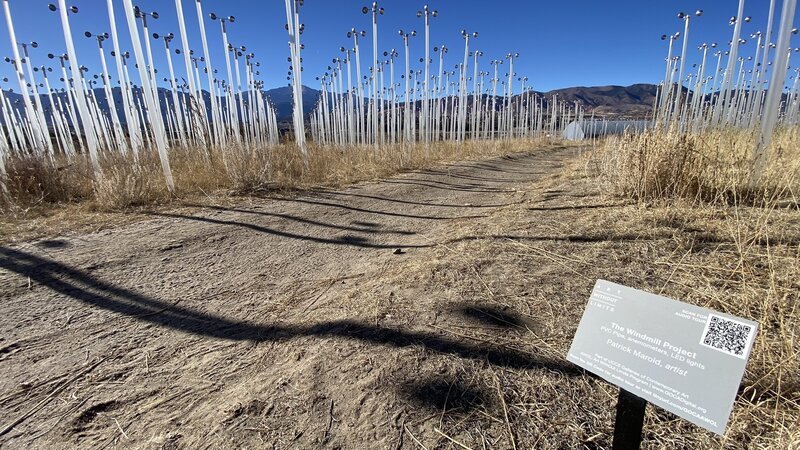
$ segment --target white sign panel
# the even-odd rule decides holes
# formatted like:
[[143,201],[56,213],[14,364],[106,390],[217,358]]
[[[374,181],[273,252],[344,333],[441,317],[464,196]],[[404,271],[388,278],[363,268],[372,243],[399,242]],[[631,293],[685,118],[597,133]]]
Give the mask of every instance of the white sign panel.
[[568,354],[568,360],[628,391],[697,425],[719,434],[724,433],[755,337],[757,326],[755,322],[684,303],[599,279],[591,295]]

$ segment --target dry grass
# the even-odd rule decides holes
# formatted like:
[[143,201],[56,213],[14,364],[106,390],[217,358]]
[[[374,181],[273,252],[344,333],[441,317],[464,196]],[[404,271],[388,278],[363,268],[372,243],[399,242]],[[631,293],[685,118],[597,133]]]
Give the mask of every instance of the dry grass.
[[767,204],[778,199],[789,200],[797,204],[800,193],[800,128],[778,130],[768,153],[769,163],[762,177],[755,184],[751,179],[753,163],[752,153],[757,139],[756,133],[745,130],[719,130],[697,135],[690,135],[674,132],[665,133],[658,129],[635,135],[630,135],[609,139],[604,146],[603,158],[599,161],[608,187],[612,192],[645,200],[671,198],[684,198],[715,202]]
[[98,181],[93,180],[91,166],[85,158],[49,160],[35,156],[13,157],[7,159],[9,198],[0,198],[0,234],[7,239],[28,238],[36,236],[61,233],[74,229],[88,231],[119,222],[126,213],[134,213],[139,209],[188,201],[198,203],[204,199],[243,195],[272,190],[290,191],[317,186],[338,186],[390,176],[400,172],[428,167],[438,163],[495,156],[547,145],[549,141],[516,140],[512,141],[486,141],[407,146],[356,147],[310,146],[308,163],[306,167],[295,146],[287,144],[269,147],[242,148],[238,147],[208,152],[198,149],[173,148],[170,152],[170,161],[177,192],[175,197],[168,192],[157,153],[151,150],[141,152],[137,164],[132,156],[105,154],[102,159],[103,178]]
[[800,189],[800,129],[784,129],[779,132],[769,152],[769,166],[757,184],[750,179],[754,135],[740,131],[719,131],[697,136],[691,136],[653,132],[611,140],[586,162],[589,175],[613,195],[640,201],[639,219],[650,224],[653,233],[660,229],[672,230],[676,245],[669,257],[657,262],[671,273],[664,287],[673,286],[673,295],[685,301],[758,321],[760,328],[727,435],[717,443],[725,447],[751,446],[775,448],[797,448],[800,442],[797,425],[800,421],[800,243],[800,224],[797,195]]
[[[642,448],[787,449],[800,448],[800,218],[793,197],[774,195],[771,201],[744,201],[742,191],[732,190],[734,169],[706,184],[710,196],[687,195],[690,190],[652,191],[646,196],[635,189],[609,190],[609,186],[633,186],[620,171],[610,170],[606,164],[638,153],[615,146],[625,142],[665,148],[668,144],[653,136],[628,137],[588,153],[558,179],[529,186],[527,200],[492,215],[489,222],[467,223],[453,230],[449,240],[439,246],[435,257],[398,270],[396,283],[408,283],[436,293],[443,318],[452,305],[470,304],[508,321],[504,324],[464,326],[444,319],[437,329],[468,342],[492,342],[505,349],[518,349],[540,360],[546,366],[564,359],[595,280],[603,278],[759,322],[760,327],[725,436],[717,436],[656,407],[648,407]],[[441,415],[439,428],[449,437],[440,439],[420,426],[408,430],[428,445],[445,447],[450,437],[473,448],[553,448],[610,448],[617,388],[592,376],[571,374],[567,368],[522,370],[460,365],[454,361],[452,371],[440,375],[467,404]],[[770,176],[788,190],[797,179],[782,178],[774,165]],[[797,167],[798,154],[789,158],[787,150],[779,159],[781,167]],[[647,166],[648,170],[669,166],[666,162]],[[719,155],[723,149],[700,146]],[[750,175],[741,172],[741,188]],[[505,406],[496,392],[500,385]],[[734,141],[717,137],[717,143]]]
[[[493,214],[489,222],[467,223],[452,232],[451,239],[440,245],[436,256],[404,270],[398,277],[446,299],[436,309],[445,312],[439,329],[470,341],[484,340],[508,349],[519,349],[548,365],[564,359],[595,280],[602,278],[757,321],[761,325],[725,436],[719,437],[656,407],[648,407],[642,448],[738,449],[742,448],[779,449],[800,448],[800,311],[800,223],[796,209],[746,205],[712,204],[682,199],[645,203],[604,192],[602,181],[606,175],[597,169],[596,159],[608,157],[601,150],[577,162],[561,179],[530,187],[527,201]],[[610,448],[617,388],[592,376],[570,373],[569,368],[519,370],[481,366],[462,368],[458,375],[444,374],[462,392],[484,392],[485,398],[462,409],[442,414],[443,432],[472,447],[512,448],[512,438],[520,448]],[[444,319],[449,305],[465,303],[495,312],[514,324],[464,326]],[[494,390],[499,382],[508,408],[508,420]],[[423,431],[410,428],[418,437]]]
[[52,161],[37,155],[24,155],[6,159],[7,176],[6,184],[11,198],[0,197],[0,212],[5,213],[17,208],[32,207],[44,204],[52,204],[82,201],[92,197],[92,181],[90,165],[84,159],[78,159],[71,163],[64,161]]

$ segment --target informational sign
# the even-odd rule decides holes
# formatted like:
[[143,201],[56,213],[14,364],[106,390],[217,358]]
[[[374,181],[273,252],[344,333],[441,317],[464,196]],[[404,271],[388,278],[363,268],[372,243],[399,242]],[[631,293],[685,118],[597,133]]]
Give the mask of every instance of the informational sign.
[[628,391],[697,425],[721,435],[725,430],[758,327],[755,322],[706,309],[602,280],[598,280],[591,295],[568,354],[568,360]]

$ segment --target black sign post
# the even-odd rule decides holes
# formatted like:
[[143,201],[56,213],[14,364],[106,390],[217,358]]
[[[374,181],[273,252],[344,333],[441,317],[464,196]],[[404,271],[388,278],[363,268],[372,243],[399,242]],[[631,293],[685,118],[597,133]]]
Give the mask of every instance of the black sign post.
[[620,388],[617,407],[613,440],[612,445],[612,450],[637,450],[640,448],[644,418],[647,401],[624,389]]

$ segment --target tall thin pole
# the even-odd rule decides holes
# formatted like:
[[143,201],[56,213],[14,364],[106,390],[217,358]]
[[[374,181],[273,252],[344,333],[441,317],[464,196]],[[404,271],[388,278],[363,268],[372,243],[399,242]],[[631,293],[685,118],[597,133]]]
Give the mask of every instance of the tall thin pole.
[[219,146],[224,146],[226,142],[224,134],[221,130],[221,119],[219,111],[218,100],[215,93],[214,87],[213,68],[207,41],[206,31],[204,26],[201,0],[196,0],[196,8],[204,54],[206,63],[210,99],[215,141]]
[[299,148],[305,164],[308,165],[307,152],[305,140],[305,131],[302,98],[302,86],[300,54],[301,49],[299,35],[300,31],[299,14],[299,4],[297,0],[285,0],[289,38],[293,71],[293,90],[294,106],[293,110],[294,128],[296,142]]
[[731,43],[731,47],[726,69],[723,78],[721,92],[718,101],[717,107],[714,111],[714,116],[712,120],[716,123],[720,121],[721,115],[728,106],[729,101],[730,89],[738,56],[738,50],[740,43],[741,28],[743,20],[744,8],[745,0],[739,0],[738,10],[734,25],[733,37]]
[[167,152],[168,150],[162,117],[156,98],[157,93],[150,89],[144,89],[144,85],[148,78],[148,73],[146,67],[138,29],[136,25],[134,9],[131,0],[123,0],[135,57],[138,65],[139,72],[143,87],[142,92],[144,99],[148,109],[148,117],[151,123],[155,142],[157,147],[168,190],[171,194],[175,194],[175,187]]
[[[374,70],[373,91],[373,102],[378,102],[378,86],[377,82],[378,58],[378,45],[377,22],[377,16],[384,13],[384,8],[379,8],[377,2],[373,2],[372,7],[372,13],[373,19],[372,23],[373,35],[373,66]],[[375,130],[375,134],[373,138],[376,146],[378,145],[378,114],[376,105],[372,109],[372,116],[373,130]]]
[[[8,0],[3,0],[4,11],[13,53],[16,78],[19,84],[20,91],[23,95],[23,99],[28,120],[30,121],[34,130],[34,135],[36,139],[32,143],[39,151],[43,150],[44,144],[44,132],[41,127],[46,125],[39,123],[39,117],[33,108],[24,77],[21,59],[18,48]],[[31,80],[32,85],[35,82]]]
[[[180,35],[182,46],[182,50],[189,88],[189,104],[187,122],[189,127],[193,130],[197,130],[196,134],[203,144],[205,140],[203,134],[200,130],[200,124],[198,123],[198,109],[201,102],[197,97],[195,84],[191,64],[190,46],[187,35],[182,6],[182,0],[175,0]],[[206,113],[203,109],[202,114],[205,115]],[[113,0],[107,0],[110,2]]]
[[[75,100],[77,104],[81,123],[83,127],[86,138],[89,155],[95,174],[98,179],[102,177],[102,170],[99,162],[97,136],[94,129],[88,108],[86,97],[82,81],[83,77],[82,72],[78,63],[68,18],[68,11],[66,5],[65,0],[59,0],[58,6],[70,64],[75,84],[82,90],[78,93],[78,87],[75,88]],[[4,4],[7,4],[7,0],[4,0]],[[78,129],[77,124],[74,128]]]
[[787,69],[793,20],[796,10],[797,0],[784,0],[781,16],[780,28],[775,55],[772,66],[773,68],[767,93],[761,127],[761,133],[759,141],[754,151],[754,166],[752,178],[755,182],[759,179],[767,163],[767,148],[771,142],[778,116]]

